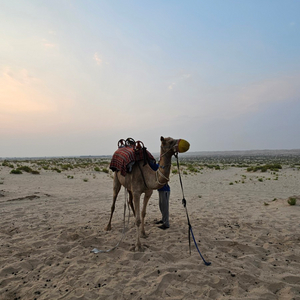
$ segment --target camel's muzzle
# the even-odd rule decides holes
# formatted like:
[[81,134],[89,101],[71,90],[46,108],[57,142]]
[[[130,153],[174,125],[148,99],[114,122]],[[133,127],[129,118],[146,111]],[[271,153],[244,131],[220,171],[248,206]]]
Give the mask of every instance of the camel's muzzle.
[[179,139],[176,145],[176,152],[183,153],[189,150],[190,145],[188,141],[187,143],[187,141],[183,139]]

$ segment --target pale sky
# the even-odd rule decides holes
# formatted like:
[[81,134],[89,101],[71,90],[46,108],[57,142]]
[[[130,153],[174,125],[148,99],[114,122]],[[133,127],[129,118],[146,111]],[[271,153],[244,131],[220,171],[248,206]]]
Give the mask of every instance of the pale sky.
[[294,0],[156,0],[152,1],[128,0],[21,0],[0,0],[0,157],[70,156],[77,155],[110,155],[116,150],[118,139],[130,137],[143,141],[150,152],[159,152],[160,135],[187,139],[191,145],[190,151],[209,151],[300,148],[300,0]]

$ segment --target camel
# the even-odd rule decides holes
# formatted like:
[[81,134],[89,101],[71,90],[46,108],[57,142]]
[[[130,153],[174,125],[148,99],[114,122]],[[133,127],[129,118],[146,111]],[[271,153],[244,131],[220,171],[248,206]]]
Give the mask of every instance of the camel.
[[[111,208],[111,215],[108,224],[105,229],[107,231],[111,230],[111,223],[115,207],[115,203],[122,185],[129,191],[129,203],[133,211],[136,221],[135,221],[137,232],[135,245],[131,250],[143,251],[143,249],[140,241],[140,237],[146,237],[144,222],[146,214],[146,208],[149,200],[154,190],[156,190],[162,187],[168,182],[171,168],[171,159],[173,155],[179,152],[186,152],[189,148],[189,143],[182,139],[175,139],[168,137],[167,138],[161,137],[160,157],[158,170],[154,171],[148,164],[144,165],[142,161],[137,162],[133,165],[132,172],[125,175],[127,176],[122,176],[120,171],[114,171],[113,188],[113,202]],[[140,212],[140,200],[142,192],[144,195],[143,205],[141,215]]]

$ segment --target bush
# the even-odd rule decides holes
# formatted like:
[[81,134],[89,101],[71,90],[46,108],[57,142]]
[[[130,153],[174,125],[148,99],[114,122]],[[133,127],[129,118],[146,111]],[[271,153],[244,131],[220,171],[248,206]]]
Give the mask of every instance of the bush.
[[267,172],[267,170],[275,171],[275,172],[279,170],[280,169],[282,169],[282,166],[280,164],[276,163],[272,164],[267,164],[262,166],[248,167],[247,170],[249,172],[253,171],[254,172],[258,171],[259,169],[262,172]]
[[289,197],[287,201],[289,205],[296,205],[296,200],[298,200],[294,197]]
[[100,172],[101,171],[99,167],[95,167],[94,169],[96,172]]
[[32,173],[33,171],[30,167],[26,166],[21,166],[19,167],[18,168],[18,169],[24,171],[28,173]]
[[19,169],[13,169],[13,171],[12,169],[10,173],[13,174],[22,174],[22,171]]

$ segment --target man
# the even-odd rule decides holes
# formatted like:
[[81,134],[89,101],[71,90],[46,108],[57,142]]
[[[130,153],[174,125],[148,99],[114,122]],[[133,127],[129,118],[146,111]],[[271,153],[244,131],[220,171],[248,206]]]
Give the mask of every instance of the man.
[[159,226],[160,229],[165,230],[169,228],[169,204],[170,192],[170,188],[168,184],[166,184],[160,189],[158,189],[159,197],[159,207],[162,215],[162,219],[161,220],[156,222],[156,224],[161,224],[163,225]]
[[[158,189],[159,197],[159,207],[162,215],[162,219],[156,222],[156,224],[161,224],[163,225],[159,226],[160,229],[165,230],[169,228],[169,206],[170,190],[170,186],[166,183],[162,188]],[[150,167],[155,171],[159,168],[159,165],[155,163],[151,162],[149,162]]]

